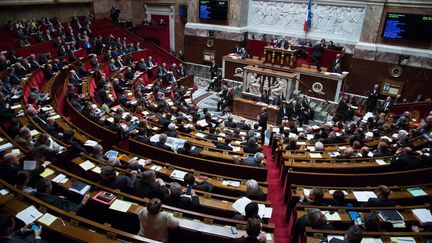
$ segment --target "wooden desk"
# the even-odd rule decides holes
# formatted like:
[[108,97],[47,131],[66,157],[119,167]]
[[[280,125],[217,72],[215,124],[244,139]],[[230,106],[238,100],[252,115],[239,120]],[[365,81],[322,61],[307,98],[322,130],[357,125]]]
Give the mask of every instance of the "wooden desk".
[[297,60],[296,56],[297,50],[291,50],[291,46],[290,44],[289,49],[279,48],[278,48],[271,46],[264,47],[264,56],[265,58],[264,63],[269,63],[274,65],[287,66],[294,69],[296,66],[296,60]]
[[234,98],[233,113],[233,114],[245,117],[246,118],[257,121],[257,115],[258,117],[261,112],[261,108],[266,107],[268,108],[267,111],[269,117],[268,122],[268,123],[272,124],[276,124],[277,122],[279,109],[272,106],[258,104],[257,102],[241,98]]

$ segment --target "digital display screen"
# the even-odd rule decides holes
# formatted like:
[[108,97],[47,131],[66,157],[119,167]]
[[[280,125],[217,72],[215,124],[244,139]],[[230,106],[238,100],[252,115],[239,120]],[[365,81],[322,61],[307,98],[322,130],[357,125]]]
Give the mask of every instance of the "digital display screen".
[[199,13],[200,19],[211,20],[225,20],[227,19],[228,9],[228,0],[200,0],[199,11]]
[[406,40],[415,41],[421,41],[428,42],[432,41],[432,15],[407,14],[403,13],[387,13],[382,35],[386,39]]

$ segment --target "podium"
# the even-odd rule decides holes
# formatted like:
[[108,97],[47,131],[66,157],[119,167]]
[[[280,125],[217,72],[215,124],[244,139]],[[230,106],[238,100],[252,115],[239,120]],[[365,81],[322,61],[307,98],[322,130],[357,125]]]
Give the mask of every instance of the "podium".
[[264,63],[266,63],[274,65],[278,65],[288,67],[292,69],[296,68],[296,58],[297,50],[292,50],[290,45],[289,49],[277,48],[276,48],[272,46],[268,46],[264,48]]

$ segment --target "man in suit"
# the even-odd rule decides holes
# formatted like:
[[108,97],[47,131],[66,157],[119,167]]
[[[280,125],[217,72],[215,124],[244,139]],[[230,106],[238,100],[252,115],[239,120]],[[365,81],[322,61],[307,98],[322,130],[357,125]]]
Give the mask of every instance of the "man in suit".
[[418,168],[421,166],[422,162],[420,158],[414,153],[410,147],[406,147],[404,148],[399,148],[396,152],[396,154],[392,157],[391,162],[391,166],[399,170],[406,170]]
[[303,205],[322,206],[327,206],[327,205],[324,201],[324,194],[322,190],[318,188],[313,188],[309,193],[309,195],[306,195],[302,194],[302,196],[300,198],[299,203],[302,203]]
[[331,69],[332,72],[337,72],[336,69],[337,64],[339,64],[340,67],[342,64],[341,54],[340,56],[339,52],[336,56],[336,57],[332,64]]
[[254,153],[261,152],[262,150],[259,146],[256,140],[256,138],[252,137],[248,139],[247,146],[246,144],[243,148],[243,151],[246,153]]
[[336,117],[342,121],[343,122],[345,122],[349,120],[352,120],[353,114],[350,107],[348,103],[348,100],[349,98],[347,94],[344,94],[338,105],[336,109]]
[[219,143],[221,142],[216,143],[215,147],[221,149],[223,149],[232,151],[233,149],[230,145],[231,141],[232,143],[232,138],[229,134],[228,136],[226,136],[224,143]]
[[264,167],[264,165],[262,163],[264,156],[261,152],[258,152],[253,155],[253,156],[251,155],[243,159],[240,163],[240,164],[244,165],[260,167]]
[[219,67],[218,69],[218,67],[214,60],[213,60],[211,65],[210,68],[210,79],[212,79],[216,77],[217,77]]
[[236,128],[236,122],[233,121],[233,117],[232,116],[228,116],[227,121],[224,122],[225,127],[234,128]]
[[63,197],[62,197],[51,195],[52,187],[51,181],[46,178],[42,178],[36,183],[36,187],[37,191],[31,194],[37,198],[48,203],[61,209],[67,211],[72,211],[76,213],[80,211],[84,206],[87,202],[90,197],[90,194],[88,194],[84,195],[82,201],[78,204],[71,201]]
[[344,240],[333,238],[330,241],[330,243],[359,243],[362,241],[363,237],[363,230],[357,225],[353,225],[348,228],[344,235]]
[[267,109],[268,108],[264,107],[261,109],[261,113],[258,117],[258,124],[261,128],[261,137],[262,143],[264,143],[265,137],[265,133],[267,129],[268,118]]
[[369,198],[367,202],[363,205],[366,207],[393,207],[395,206],[395,202],[391,200],[388,199],[389,196],[391,191],[390,190],[387,186],[383,185],[378,186],[376,193],[377,197],[378,198]]
[[250,218],[247,220],[246,231],[247,235],[242,236],[239,238],[234,239],[234,243],[262,243],[266,242],[266,236],[262,233],[261,232],[261,222],[256,218]]
[[134,183],[134,194],[137,196],[144,198],[158,198],[162,200],[164,200],[168,195],[169,191],[166,185],[162,179],[158,178],[156,178],[156,173],[152,170],[148,170],[143,172],[140,180],[136,180]]
[[367,107],[367,112],[373,112],[376,106],[378,100],[379,94],[380,96],[379,86],[380,85],[376,84],[373,89],[368,92]]
[[77,89],[78,94],[82,94],[82,84],[83,80],[78,76],[75,70],[71,70],[70,73],[70,77],[69,79],[70,81]]
[[[0,177],[6,181],[14,185],[16,184],[17,177],[16,177],[19,171],[23,170],[23,165],[21,165],[19,160],[17,156],[12,153],[8,153],[3,156],[3,162],[1,167],[0,168]],[[45,170],[45,168],[52,162],[46,161],[42,164],[42,165],[30,171],[30,177],[36,177]]]
[[117,175],[116,172],[115,168],[111,166],[105,166],[101,169],[101,173],[102,180],[97,183],[100,184],[100,185],[115,189],[119,189],[120,191],[127,192],[132,191],[136,177],[132,176],[128,177],[124,175]]
[[383,112],[388,113],[389,109],[393,106],[394,102],[390,96],[388,96],[385,101],[382,107],[383,111]]
[[313,61],[313,65],[317,66],[318,70],[320,69],[321,63],[321,57],[324,50],[324,46],[323,42],[321,42],[312,47],[314,48],[312,50]]
[[175,207],[182,208],[188,210],[195,210],[200,207],[199,197],[196,195],[194,190],[190,187],[187,189],[186,193],[183,193],[183,189],[181,185],[176,182],[172,182],[169,190],[170,192],[168,196],[167,196],[165,200],[165,204]]
[[172,151],[170,147],[165,144],[167,140],[168,136],[165,134],[160,134],[159,137],[159,141],[154,145],[157,147],[168,151]]
[[290,242],[298,242],[300,236],[304,236],[306,227],[311,227],[315,229],[332,230],[334,229],[334,226],[330,224],[327,220],[326,216],[323,214],[321,210],[314,208],[308,210],[307,214],[298,219],[298,220],[297,224],[296,224],[292,234],[292,241]]
[[36,230],[31,230],[31,224],[26,225],[20,229],[14,231],[15,227],[15,221],[14,216],[4,213],[0,213],[0,242],[5,243],[39,243],[43,241],[40,236],[42,232],[42,227]]

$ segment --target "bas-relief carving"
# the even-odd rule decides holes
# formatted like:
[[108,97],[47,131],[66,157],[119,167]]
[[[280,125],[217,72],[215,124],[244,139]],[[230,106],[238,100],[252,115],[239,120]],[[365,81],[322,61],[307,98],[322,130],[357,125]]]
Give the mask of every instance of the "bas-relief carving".
[[[398,62],[399,56],[400,54],[384,52],[357,49],[356,48],[352,58],[355,58],[367,60],[380,62],[397,64]],[[402,65],[406,66],[419,67],[423,68],[432,69],[432,58],[417,56],[410,56],[408,60]]]
[[[362,27],[364,15],[364,8],[358,7],[347,7],[324,5],[313,4],[312,9],[313,17],[311,30],[307,33],[314,34],[324,34],[327,36],[333,36],[341,38],[359,39]],[[275,2],[271,1],[252,1],[250,5],[249,27],[261,27],[273,29],[279,28],[282,32],[299,32],[303,31],[303,25],[307,9],[307,5],[304,3]]]
[[[214,38],[218,39],[222,39],[236,41],[243,41],[244,39],[244,35],[240,33],[227,32],[219,31],[214,31]],[[186,35],[204,37],[209,37],[209,30],[205,29],[199,29],[185,28],[184,33]]]
[[246,77],[244,83],[243,92],[251,94],[255,96],[261,96],[262,92],[265,91],[269,92],[271,98],[276,98],[279,96],[283,97],[287,97],[288,87],[288,81],[289,80],[277,77],[272,77],[260,74],[249,72],[247,72]]

